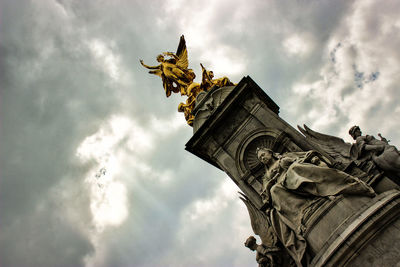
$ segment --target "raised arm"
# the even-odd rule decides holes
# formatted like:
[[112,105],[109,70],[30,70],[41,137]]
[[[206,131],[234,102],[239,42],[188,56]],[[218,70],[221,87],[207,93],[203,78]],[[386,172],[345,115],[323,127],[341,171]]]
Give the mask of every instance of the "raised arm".
[[359,148],[361,154],[364,151],[374,151],[379,152],[383,150],[385,146],[383,142],[381,143],[383,144],[372,144],[368,143],[374,138],[368,135],[366,136],[361,136],[356,139],[356,143]]
[[156,66],[149,66],[145,64],[144,64],[143,60],[140,60],[140,62],[145,68],[152,69],[160,69],[160,65]]
[[179,57],[178,56],[171,52],[165,52],[162,54],[173,57],[177,62],[179,59]]
[[380,152],[384,150],[385,146],[384,144],[376,145],[374,145],[366,144],[364,147],[365,150],[368,151],[374,151],[379,153]]

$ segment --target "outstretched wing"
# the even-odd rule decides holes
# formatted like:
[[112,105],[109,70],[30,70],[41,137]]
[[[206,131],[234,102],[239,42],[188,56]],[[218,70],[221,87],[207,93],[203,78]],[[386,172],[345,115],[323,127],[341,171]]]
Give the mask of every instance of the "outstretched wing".
[[188,56],[185,39],[183,34],[180,38],[180,41],[177,50],[176,54],[179,59],[176,63],[177,66],[182,69],[187,69],[189,64],[188,63]]
[[316,132],[312,130],[304,124],[304,129],[298,125],[298,128],[305,136],[307,140],[315,146],[319,148],[329,154],[335,161],[343,163],[347,163],[351,161],[350,156],[350,152],[351,144],[344,142],[343,139],[337,137]]
[[259,235],[261,239],[263,244],[269,247],[274,247],[277,243],[277,237],[273,231],[272,227],[268,220],[267,214],[256,208],[252,202],[243,194],[239,192],[241,196],[240,199],[244,202],[246,206],[250,216],[251,224],[253,231],[256,235]]

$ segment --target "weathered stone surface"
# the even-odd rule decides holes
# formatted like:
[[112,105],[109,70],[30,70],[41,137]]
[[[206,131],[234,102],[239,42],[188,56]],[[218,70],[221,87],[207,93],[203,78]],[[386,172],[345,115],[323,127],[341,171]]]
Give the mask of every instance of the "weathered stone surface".
[[[313,148],[298,131],[278,117],[279,108],[250,77],[246,77],[235,87],[213,89],[206,95],[202,95],[195,107],[194,134],[186,145],[186,149],[215,166],[225,171],[239,187],[251,200],[257,207],[261,208],[263,204],[260,195],[262,167],[257,161],[255,153],[251,148],[261,143],[273,140],[275,148],[281,152],[292,151],[309,150]],[[201,113],[211,101],[213,109],[208,111],[207,116]],[[202,114],[198,119],[197,114]],[[240,164],[245,161],[245,165]]]
[[[302,260],[297,262],[298,266],[388,266],[400,261],[398,247],[399,241],[400,195],[399,186],[386,177],[384,173],[361,168],[350,157],[340,160],[323,146],[309,139],[313,132],[305,130],[305,135],[295,129],[279,117],[279,108],[251,78],[245,77],[237,86],[226,88],[214,88],[206,94],[199,95],[194,112],[194,135],[185,146],[187,150],[226,172],[231,179],[235,182],[258,213],[263,213],[274,224],[271,214],[275,211],[263,198],[263,177],[266,169],[257,158],[256,147],[267,147],[278,153],[314,150],[318,152],[331,166],[358,178],[372,187],[378,195],[376,197],[339,195],[326,197],[318,197],[310,202],[303,211],[299,230],[307,245],[305,256]],[[258,260],[268,256],[268,242],[258,245],[252,244],[252,248],[259,248]],[[285,240],[280,238],[280,244],[285,246]],[[267,229],[267,224],[257,226]],[[290,266],[289,261],[284,261],[288,264],[281,266]],[[285,248],[289,253],[289,247]],[[398,248],[393,248],[391,244]]]
[[394,181],[398,184],[400,184],[400,154],[396,147],[392,145],[390,145],[388,140],[380,135],[380,141],[371,135],[362,136],[362,132],[358,126],[354,126],[349,130],[349,134],[354,138],[355,142],[351,147],[350,153],[352,159],[360,165],[375,165]]
[[[393,253],[399,249],[392,249],[383,252],[380,248],[376,249],[379,243],[386,245],[399,243],[400,239],[399,228],[397,228],[400,212],[400,192],[397,190],[392,190],[381,194],[361,206],[358,212],[349,217],[338,227],[330,233],[330,237],[314,257],[311,266],[363,266],[360,264],[369,262],[376,264],[382,260],[381,257],[385,256],[385,264],[392,262],[400,262],[400,254]],[[391,231],[394,235],[384,235],[386,231]],[[389,266],[379,264],[374,266]]]

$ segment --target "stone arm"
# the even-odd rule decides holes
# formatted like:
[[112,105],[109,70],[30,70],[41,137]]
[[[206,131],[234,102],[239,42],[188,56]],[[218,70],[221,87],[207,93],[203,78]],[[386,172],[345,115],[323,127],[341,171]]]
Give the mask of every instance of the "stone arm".
[[287,170],[292,163],[296,160],[295,158],[287,157],[281,157],[283,158],[279,159],[279,163],[280,167],[284,169],[285,170]]
[[365,145],[364,149],[367,151],[372,151],[379,152],[383,151],[384,147],[384,145]]
[[274,187],[275,183],[276,185],[277,179],[280,175],[280,173],[279,172],[275,172],[274,174],[273,172],[273,177],[267,181],[265,185],[264,184],[264,189],[262,193],[263,197],[264,196],[263,200],[267,203],[270,203],[271,199],[270,191],[273,185]]
[[282,250],[278,247],[268,247],[261,245],[257,245],[256,251],[261,254],[264,255],[266,255],[271,252],[276,252]]
[[357,137],[356,143],[359,148],[360,148],[361,154],[363,150],[366,151],[371,151],[380,152],[384,150],[384,144],[369,144],[368,139],[369,141],[372,137],[367,135],[366,137],[362,136],[358,138]]
[[380,134],[382,133],[378,133],[378,135],[381,139],[381,141],[386,142],[384,143],[389,144],[390,140],[388,140],[384,137]]

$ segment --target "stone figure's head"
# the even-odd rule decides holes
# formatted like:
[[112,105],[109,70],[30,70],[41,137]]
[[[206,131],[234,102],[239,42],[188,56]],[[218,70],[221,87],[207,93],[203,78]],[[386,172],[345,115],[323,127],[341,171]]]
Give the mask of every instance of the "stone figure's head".
[[164,56],[160,54],[160,55],[157,56],[156,60],[159,62],[164,62]]
[[248,237],[244,244],[247,247],[251,250],[253,250],[253,251],[257,249],[256,238],[253,236],[249,236],[251,237]]
[[349,133],[355,141],[357,138],[358,137],[362,135],[361,131],[359,127],[360,126],[352,126],[349,130]]
[[271,149],[263,147],[259,148],[259,146],[256,150],[257,157],[260,162],[266,165],[274,158],[275,160],[276,158],[275,154]]

